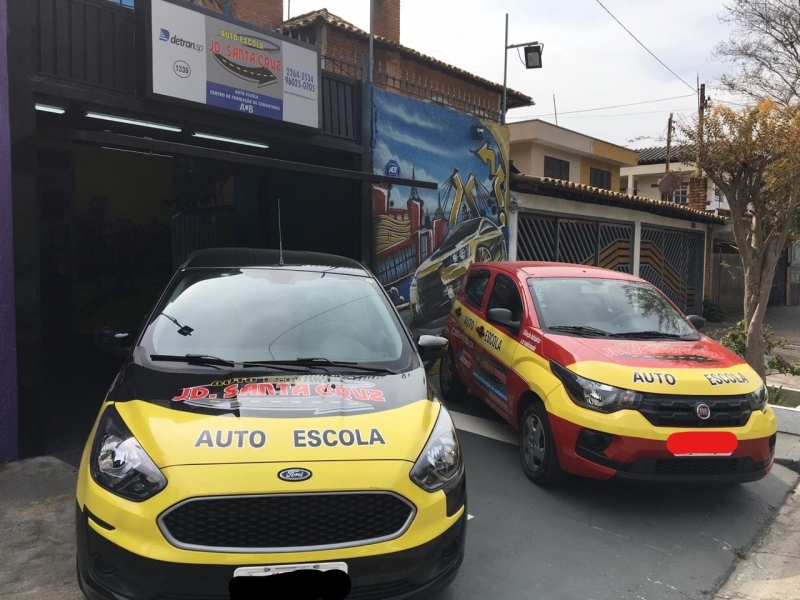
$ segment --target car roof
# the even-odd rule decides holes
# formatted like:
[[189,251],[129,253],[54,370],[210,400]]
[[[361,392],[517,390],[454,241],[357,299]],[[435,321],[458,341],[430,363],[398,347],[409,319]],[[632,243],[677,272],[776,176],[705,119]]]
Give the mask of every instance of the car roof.
[[569,263],[530,261],[499,261],[490,263],[497,268],[516,274],[517,276],[551,278],[600,278],[640,282],[644,282],[644,280],[629,274],[598,267]]
[[[181,268],[186,269],[217,268],[282,268],[280,264],[280,254],[278,250],[241,248],[215,248],[195,251],[184,260]],[[372,276],[366,267],[355,260],[336,255],[321,253],[301,251],[283,251],[283,268],[297,269],[315,271],[337,272],[343,274],[366,276]]]

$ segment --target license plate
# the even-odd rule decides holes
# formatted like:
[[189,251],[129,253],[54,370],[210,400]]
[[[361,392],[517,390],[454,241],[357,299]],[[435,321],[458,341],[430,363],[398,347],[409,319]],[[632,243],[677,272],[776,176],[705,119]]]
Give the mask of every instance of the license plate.
[[732,432],[708,432],[696,431],[694,432],[681,432],[670,435],[667,441],[667,448],[675,457],[720,457],[731,456],[738,446],[738,439]]
[[234,573],[234,577],[266,576],[302,570],[314,570],[318,571],[339,570],[349,573],[346,563],[342,562],[331,562],[329,563],[314,563],[264,566],[250,566],[237,568]]

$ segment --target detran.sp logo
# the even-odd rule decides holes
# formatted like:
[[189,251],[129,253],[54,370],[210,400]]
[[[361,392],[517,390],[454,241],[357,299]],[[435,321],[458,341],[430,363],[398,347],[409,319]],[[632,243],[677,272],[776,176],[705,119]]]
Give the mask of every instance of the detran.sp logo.
[[175,45],[201,53],[204,49],[204,45],[181,38],[176,35],[170,35],[170,31],[160,27],[159,40],[163,41],[167,41]]

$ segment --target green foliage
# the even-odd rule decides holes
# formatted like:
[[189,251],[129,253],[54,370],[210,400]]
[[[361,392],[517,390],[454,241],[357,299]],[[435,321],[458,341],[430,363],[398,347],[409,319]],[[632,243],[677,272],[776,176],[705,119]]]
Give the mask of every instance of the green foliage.
[[747,560],[749,555],[748,554],[744,549],[740,548],[734,548],[733,552],[739,559],[743,560]]
[[[782,338],[774,338],[774,330],[769,326],[764,326],[762,330],[767,371],[768,375],[776,373],[800,376],[800,363],[791,363],[782,356],[773,354],[776,350],[788,346],[788,341]],[[745,357],[747,340],[745,325],[743,319],[733,327],[726,330],[723,335],[718,341],[741,357]]]
[[723,309],[710,298],[706,296],[703,303],[703,317],[709,322],[718,323],[722,323],[725,315]]

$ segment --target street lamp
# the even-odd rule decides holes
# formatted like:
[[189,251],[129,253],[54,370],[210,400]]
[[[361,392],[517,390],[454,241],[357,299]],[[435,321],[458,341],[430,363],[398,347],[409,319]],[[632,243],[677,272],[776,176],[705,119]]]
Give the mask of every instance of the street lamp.
[[525,60],[525,65],[527,69],[536,69],[542,67],[542,61],[543,45],[538,42],[534,42],[511,45],[508,44],[508,14],[506,14],[505,29],[505,44],[504,69],[502,110],[501,112],[502,124],[506,124],[507,100],[507,54],[510,49],[524,48]]

